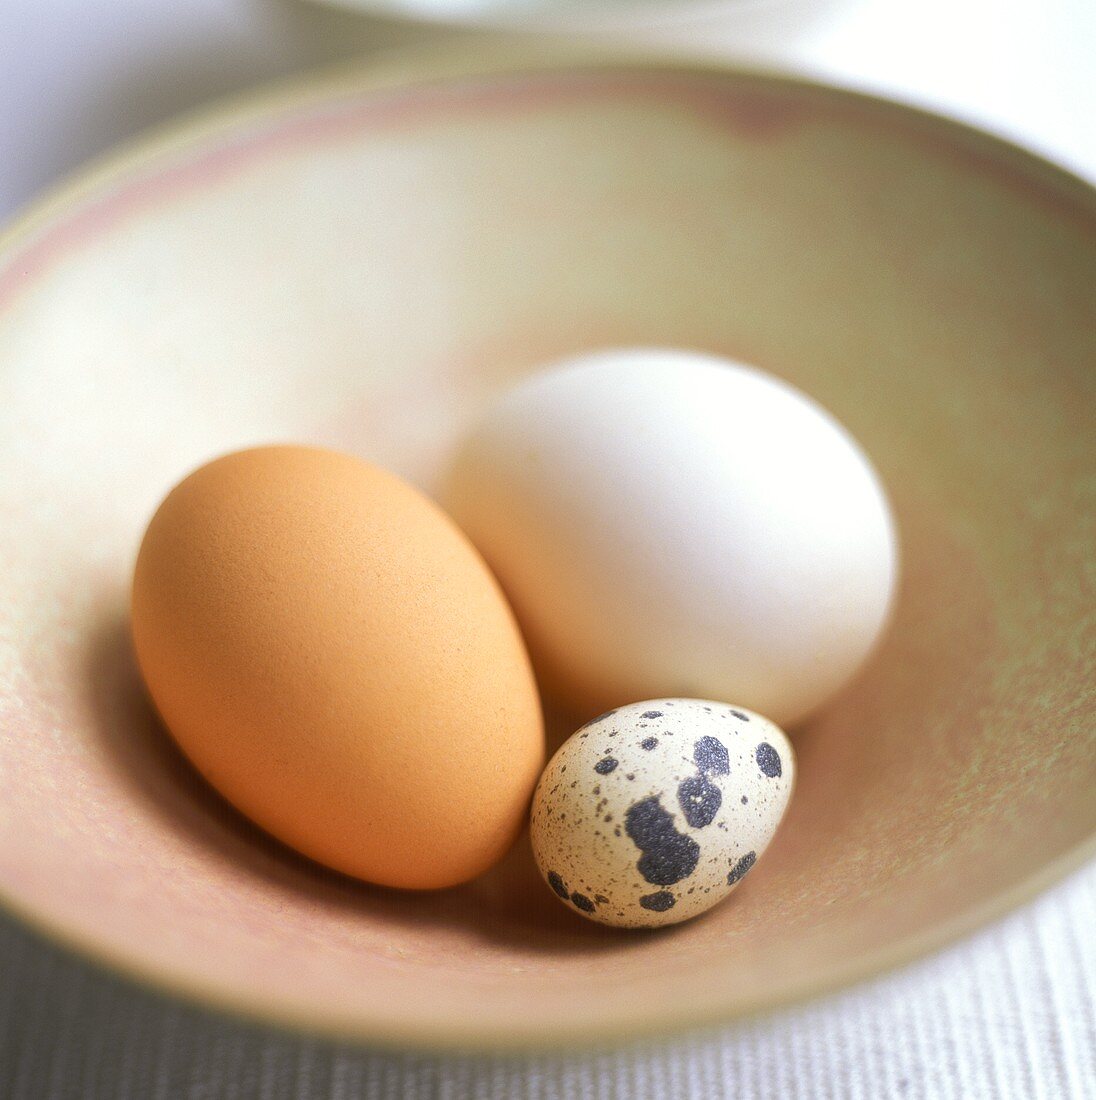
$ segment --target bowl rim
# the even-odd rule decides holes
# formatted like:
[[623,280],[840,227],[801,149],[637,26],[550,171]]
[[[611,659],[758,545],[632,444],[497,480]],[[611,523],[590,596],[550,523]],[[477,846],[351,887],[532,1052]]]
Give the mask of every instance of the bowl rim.
[[[173,154],[182,154],[258,121],[307,110],[344,95],[367,94],[468,78],[589,70],[646,71],[685,76],[726,76],[827,97],[942,133],[1001,162],[1010,163],[1068,193],[1096,223],[1096,187],[1078,175],[992,132],[914,105],[769,66],[681,56],[655,49],[553,37],[533,39],[497,34],[481,41],[460,38],[382,52],[375,58],[327,65],[198,107],[143,132],[87,162],[24,206],[0,231],[0,274],[37,235],[113,184],[122,183]],[[117,945],[41,912],[0,886],[0,907],[35,932],[138,986],[246,1021],[263,1023],[290,1032],[402,1050],[472,1052],[584,1049],[741,1022],[830,995],[908,965],[1001,918],[1096,859],[1096,831],[1019,882],[922,933],[909,936],[852,962],[833,964],[777,995],[757,995],[744,1004],[710,1003],[663,1018],[659,1012],[638,1012],[591,1029],[560,1020],[534,1030],[516,1020],[506,1030],[458,1020],[437,1023],[386,1020],[382,1009],[370,1016],[252,999],[243,990],[217,986],[171,966],[138,961]]]

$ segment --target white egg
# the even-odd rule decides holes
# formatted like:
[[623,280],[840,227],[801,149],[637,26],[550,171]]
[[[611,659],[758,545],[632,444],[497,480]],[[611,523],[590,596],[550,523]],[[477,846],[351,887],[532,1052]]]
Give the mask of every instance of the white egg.
[[652,927],[680,922],[707,910],[735,889],[772,840],[790,799],[795,775],[794,753],[783,731],[755,712],[715,702],[681,698],[653,700],[627,705],[593,720],[568,739],[549,763],[535,790],[531,818],[531,838],[536,861],[548,885],[564,902],[594,921],[621,927]]
[[511,599],[547,691],[576,714],[593,714],[630,699],[669,695],[735,699],[788,726],[836,693],[858,669],[882,632],[896,584],[897,550],[891,515],[883,490],[865,454],[836,420],[805,395],[770,375],[721,359],[688,352],[633,350],[586,356],[530,378],[503,396],[462,446],[445,492],[447,506],[491,565]]

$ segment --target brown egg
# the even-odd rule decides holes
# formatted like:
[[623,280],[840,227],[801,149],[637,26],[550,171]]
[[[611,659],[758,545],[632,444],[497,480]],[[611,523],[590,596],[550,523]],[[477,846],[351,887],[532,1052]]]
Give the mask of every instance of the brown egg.
[[344,454],[297,446],[275,446],[229,454],[193,472],[168,495],[148,526],[135,567],[131,619],[137,657],[152,699],[181,748],[206,778],[241,811],[279,839],[332,868],[376,883],[409,888],[443,887],[471,879],[503,856],[522,825],[545,756],[541,712],[529,661],[514,619],[493,577],[470,543],[435,504],[395,476]]

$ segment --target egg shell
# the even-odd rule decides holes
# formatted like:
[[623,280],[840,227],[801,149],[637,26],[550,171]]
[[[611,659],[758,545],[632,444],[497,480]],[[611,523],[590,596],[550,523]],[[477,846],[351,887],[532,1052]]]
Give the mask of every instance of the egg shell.
[[505,599],[479,555],[441,509],[401,479],[342,453],[280,445],[230,454],[196,470],[168,495],[148,527],[137,559],[132,590],[132,626],[137,658],[152,699],[176,741],[202,774],[238,809],[288,845],[335,869],[379,884],[413,888],[443,887],[473,878],[503,856],[522,826],[545,753],[540,705],[525,648]]
[[736,700],[788,727],[833,697],[860,667],[883,631],[896,585],[898,546],[885,494],[865,454],[835,419],[808,397],[768,373],[692,352],[639,349],[583,356],[525,380],[501,397],[458,452],[445,492],[446,506],[483,553],[512,600],[543,684],[565,709],[583,718],[638,698],[678,695]]
[[551,759],[536,788],[531,816],[531,839],[536,862],[550,889],[571,909],[592,920],[619,927],[648,928],[677,923],[703,913],[735,891],[771,842],[792,795],[796,764],[791,744],[778,726],[752,711],[712,701],[676,698],[651,700],[622,707],[596,718],[571,736]]

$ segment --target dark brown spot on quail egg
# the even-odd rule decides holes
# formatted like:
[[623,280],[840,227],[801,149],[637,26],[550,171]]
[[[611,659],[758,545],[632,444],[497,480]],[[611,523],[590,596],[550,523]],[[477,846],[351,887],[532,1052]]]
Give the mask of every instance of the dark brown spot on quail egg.
[[587,913],[593,913],[596,908],[595,904],[587,897],[583,894],[577,891],[572,893],[570,899],[577,908]]
[[739,882],[753,866],[756,861],[756,853],[751,851],[735,863],[727,877],[727,881],[729,885],[733,885]]
[[658,892],[643,896],[639,900],[640,907],[655,912],[665,912],[674,906],[675,900],[673,894],[668,891],[658,891]]
[[781,758],[773,746],[766,741],[757,746],[755,754],[758,766],[765,775],[771,778],[779,777],[782,773]]

